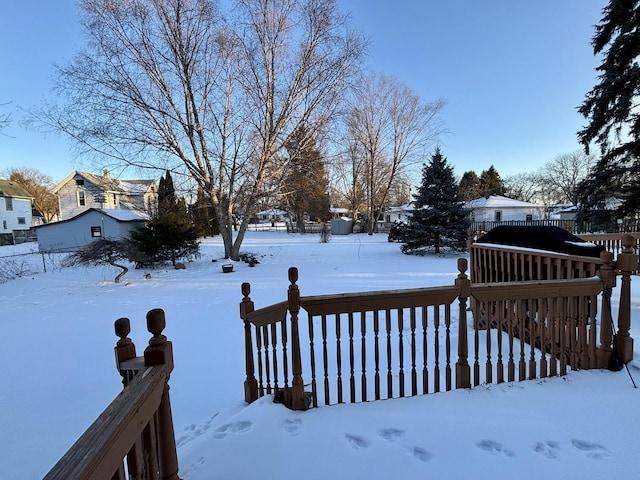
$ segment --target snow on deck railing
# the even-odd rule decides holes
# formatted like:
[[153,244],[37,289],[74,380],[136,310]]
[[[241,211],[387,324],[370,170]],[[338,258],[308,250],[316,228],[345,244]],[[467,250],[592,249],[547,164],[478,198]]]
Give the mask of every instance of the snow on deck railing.
[[152,335],[143,357],[136,357],[135,346],[128,337],[130,330],[129,318],[121,318],[115,321],[116,336],[120,337],[115,348],[117,367],[123,378],[124,389],[46,475],[45,480],[85,479],[89,480],[139,478],[160,478],[170,480],[179,480],[175,438],[169,396],[168,380],[173,367],[172,345],[162,333],[165,327],[164,311],[155,308],[147,313],[147,328]]
[[[251,289],[249,283],[243,283],[240,316],[244,322],[246,363],[245,400],[251,402],[266,394],[294,409],[304,410],[313,406],[411,396],[490,383],[565,375],[569,369],[606,368],[613,353],[614,337],[611,318],[611,293],[618,272],[622,277],[621,297],[616,338],[616,355],[625,362],[630,361],[633,350],[633,339],[629,336],[630,318],[629,274],[639,258],[634,254],[628,237],[615,265],[610,252],[604,252],[600,259],[591,259],[594,270],[588,276],[586,267],[580,272],[585,278],[538,279],[533,281],[472,283],[467,276],[467,259],[458,260],[459,275],[452,286],[314,296],[301,296],[297,286],[298,272],[296,268],[289,269],[288,300],[256,311],[250,297]],[[581,257],[572,264],[551,264],[569,273],[585,260]],[[300,317],[300,311],[306,312],[306,320]]]

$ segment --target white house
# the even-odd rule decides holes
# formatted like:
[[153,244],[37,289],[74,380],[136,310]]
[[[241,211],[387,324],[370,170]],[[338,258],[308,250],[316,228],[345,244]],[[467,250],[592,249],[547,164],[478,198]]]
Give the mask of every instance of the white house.
[[39,249],[43,252],[71,252],[91,242],[101,238],[116,240],[128,237],[132,229],[145,223],[149,218],[146,214],[131,210],[90,208],[72,218],[46,224],[36,227]]
[[466,203],[465,207],[471,210],[471,221],[480,222],[499,222],[520,220],[521,221],[528,221],[539,220],[543,218],[544,206],[534,204],[497,195],[492,195],[472,200]]
[[256,213],[256,217],[258,218],[259,222],[276,222],[289,221],[288,212],[276,208],[272,208],[267,210],[261,211]]
[[76,216],[80,213],[91,208],[133,210],[140,211],[150,214],[155,211],[157,204],[157,186],[155,180],[120,180],[112,178],[106,169],[102,176],[79,171],[75,171],[58,184],[52,191],[58,198],[60,213],[60,220],[65,220]]
[[409,203],[404,205],[391,207],[387,207],[384,212],[384,222],[389,223],[398,222],[402,222],[407,223],[411,216],[414,209],[414,202]]
[[[29,230],[32,225],[32,204],[33,198],[24,188],[17,183],[9,180],[0,180],[0,234],[3,238],[5,243],[15,243],[18,238],[26,238]],[[0,245],[4,241],[0,239]]]

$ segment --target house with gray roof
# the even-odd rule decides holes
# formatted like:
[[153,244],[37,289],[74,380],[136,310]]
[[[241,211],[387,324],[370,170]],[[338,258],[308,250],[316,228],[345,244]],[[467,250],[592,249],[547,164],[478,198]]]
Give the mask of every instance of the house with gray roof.
[[127,238],[133,229],[142,225],[151,218],[144,213],[132,210],[90,208],[69,219],[53,222],[36,227],[39,249],[43,252],[73,252],[93,241],[103,238],[114,240],[119,240]]
[[490,195],[472,200],[466,203],[465,207],[471,210],[471,222],[494,222],[519,221],[528,221],[539,220],[544,217],[544,206],[496,195]]
[[117,210],[131,210],[143,212],[148,215],[153,214],[157,207],[157,194],[158,188],[155,180],[123,180],[112,178],[108,170],[105,170],[102,176],[80,171],[75,171],[58,184],[52,191],[58,198],[60,214],[60,220],[70,219],[91,208]]
[[11,244],[26,240],[33,221],[32,207],[33,197],[20,185],[13,181],[0,179],[0,245],[5,244]]

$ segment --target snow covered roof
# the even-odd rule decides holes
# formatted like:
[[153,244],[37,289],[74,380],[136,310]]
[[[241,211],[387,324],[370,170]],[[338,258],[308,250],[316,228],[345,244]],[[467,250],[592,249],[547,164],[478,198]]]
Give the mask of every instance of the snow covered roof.
[[519,208],[526,207],[533,208],[538,208],[541,206],[535,204],[514,199],[498,195],[489,195],[491,196],[481,197],[467,202],[467,208]]

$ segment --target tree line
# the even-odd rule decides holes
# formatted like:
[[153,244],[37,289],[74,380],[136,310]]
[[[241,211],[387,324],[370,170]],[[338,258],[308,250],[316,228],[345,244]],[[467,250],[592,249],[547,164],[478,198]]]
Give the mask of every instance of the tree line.
[[[237,259],[249,218],[266,202],[276,198],[294,212],[297,223],[307,214],[321,220],[326,214],[327,198],[369,218],[369,233],[384,205],[410,201],[411,173],[417,169],[445,130],[442,120],[444,99],[424,100],[395,77],[363,69],[368,40],[354,30],[334,0],[236,0],[222,4],[208,0],[133,0],[126,2],[82,0],[80,4],[87,44],[69,63],[58,67],[55,85],[64,99],[30,112],[37,124],[67,134],[82,149],[116,165],[170,172],[197,195],[202,209],[209,209],[225,245],[225,256]],[[640,81],[638,61],[639,0],[609,0],[593,38],[594,54],[602,55],[599,83],[589,92],[579,110],[587,120],[587,126],[577,134],[585,150],[563,154],[538,171],[501,178],[493,166],[479,174],[465,171],[458,183],[464,200],[487,194],[503,194],[528,201],[580,204],[583,217],[611,218],[607,205],[612,196],[622,201],[616,216],[635,216],[640,208],[639,181],[640,119],[636,110]]]

